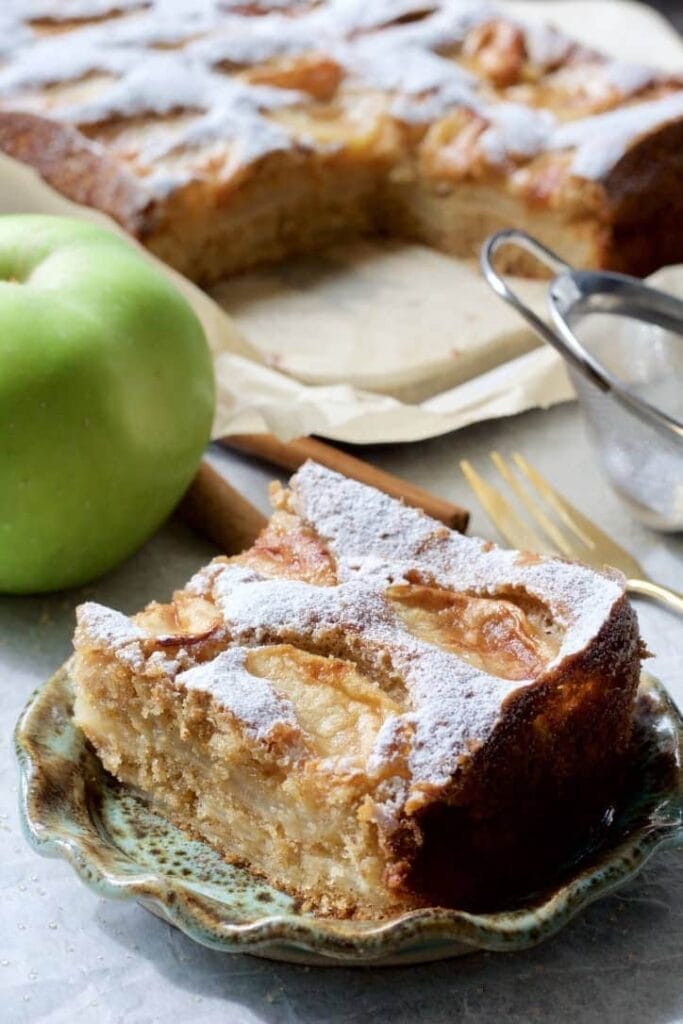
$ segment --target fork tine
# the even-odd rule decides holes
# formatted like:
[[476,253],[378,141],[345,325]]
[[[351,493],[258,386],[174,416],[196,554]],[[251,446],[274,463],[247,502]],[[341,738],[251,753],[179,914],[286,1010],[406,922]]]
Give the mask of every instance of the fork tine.
[[515,452],[512,457],[521,472],[537,491],[553,508],[562,520],[590,549],[590,562],[618,566],[627,576],[643,578],[645,572],[640,565],[628,552],[615,542],[558,492],[552,486],[520,453]]
[[505,482],[511,489],[551,542],[566,558],[576,557],[575,547],[569,543],[563,533],[546,513],[540,504],[532,498],[528,491],[522,486],[519,480],[512,472],[499,452],[491,451],[490,457],[494,465]]
[[591,535],[593,526],[588,520],[557,491],[551,485],[519,452],[514,452],[512,457],[520,471],[555,511],[569,529],[577,536],[591,549],[595,546],[595,541]]
[[514,548],[542,553],[550,553],[549,549],[541,537],[521,519],[499,491],[487,483],[474,469],[468,460],[461,460],[459,464],[464,476],[487,514],[505,541]]

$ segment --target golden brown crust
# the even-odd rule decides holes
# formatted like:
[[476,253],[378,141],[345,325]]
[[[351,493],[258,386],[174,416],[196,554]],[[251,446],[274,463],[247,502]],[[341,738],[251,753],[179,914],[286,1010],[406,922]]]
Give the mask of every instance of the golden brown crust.
[[683,119],[668,123],[636,140],[602,182],[604,201],[602,216],[609,228],[599,263],[618,271],[645,275],[666,264],[679,262],[683,257],[682,233],[677,229],[683,219]]
[[31,166],[56,190],[75,202],[98,209],[109,215],[133,235],[139,236],[151,229],[153,200],[139,179],[127,172],[120,162],[112,158],[100,147],[92,143],[78,130],[44,117],[16,111],[0,110],[0,149],[6,154]]
[[577,837],[599,832],[606,810],[615,799],[624,778],[632,732],[632,710],[639,679],[639,636],[636,615],[625,597],[620,600],[600,632],[582,653],[506,701],[505,714],[492,737],[454,778],[451,789],[413,818],[403,820],[388,845],[401,867],[392,866],[393,884],[399,892],[423,900],[487,910],[500,908],[514,891],[534,890],[542,879],[545,883],[577,849]]

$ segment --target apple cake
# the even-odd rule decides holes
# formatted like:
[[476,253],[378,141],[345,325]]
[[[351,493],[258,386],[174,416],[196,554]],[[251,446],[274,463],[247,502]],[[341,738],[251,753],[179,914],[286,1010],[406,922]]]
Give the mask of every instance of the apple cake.
[[[32,166],[68,197],[108,212],[166,262],[204,284],[261,263],[315,250],[346,237],[380,233],[422,242],[457,256],[472,256],[488,233],[501,227],[524,227],[578,266],[603,266],[642,274],[683,258],[683,239],[677,227],[683,213],[683,83],[680,78],[607,58],[553,29],[530,25],[477,0],[36,0],[4,7],[0,15],[0,149]],[[506,255],[508,270],[538,272],[525,254]]]
[[252,548],[237,557],[217,557],[167,603],[153,603],[132,618],[90,602],[79,607],[73,663],[76,719],[107,769],[125,784],[133,785],[172,821],[320,913],[374,917],[428,904],[490,909],[536,887],[604,821],[626,765],[641,653],[637,622],[619,574],[505,549],[452,532],[419,511],[309,462],[285,488],[273,486],[274,515]]

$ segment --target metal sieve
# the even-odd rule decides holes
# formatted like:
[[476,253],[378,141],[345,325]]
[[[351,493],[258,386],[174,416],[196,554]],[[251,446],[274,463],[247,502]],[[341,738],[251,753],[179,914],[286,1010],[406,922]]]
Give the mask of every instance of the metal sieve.
[[[576,270],[527,233],[512,228],[492,235],[484,244],[481,255],[481,269],[491,288],[520,314],[541,338],[553,346],[563,356],[609,480],[642,521],[661,530],[683,529],[683,301],[629,276],[610,272]],[[554,273],[547,292],[550,323],[543,320],[519,298],[493,266],[495,251],[510,244],[524,248]]]

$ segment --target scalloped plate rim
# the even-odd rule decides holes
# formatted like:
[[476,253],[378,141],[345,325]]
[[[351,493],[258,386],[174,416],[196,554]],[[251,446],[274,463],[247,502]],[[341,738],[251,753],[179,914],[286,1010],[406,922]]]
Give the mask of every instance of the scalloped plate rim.
[[[146,869],[137,876],[118,876],[106,870],[99,857],[86,853],[78,839],[52,832],[31,817],[30,797],[40,783],[41,766],[26,745],[35,708],[51,687],[68,674],[68,662],[31,694],[14,730],[15,749],[20,771],[20,815],[23,832],[33,849],[42,856],[65,859],[88,888],[105,897],[120,900],[133,899],[204,946],[225,952],[246,952],[282,960],[330,965],[394,964],[437,960],[476,950],[516,951],[531,947],[557,933],[585,907],[632,879],[658,850],[683,845],[683,824],[670,822],[650,826],[601,851],[602,862],[581,867],[537,905],[499,913],[478,914],[447,908],[422,908],[377,922],[337,920],[297,914],[270,914],[242,924],[222,919],[210,929],[197,917],[201,912],[216,911],[222,904],[208,896],[193,892],[180,880]],[[676,725],[678,748],[683,747],[683,718],[662,683],[645,672],[641,680],[657,697]],[[670,794],[683,802],[683,775]],[[432,940],[438,945],[431,951],[420,947]]]

